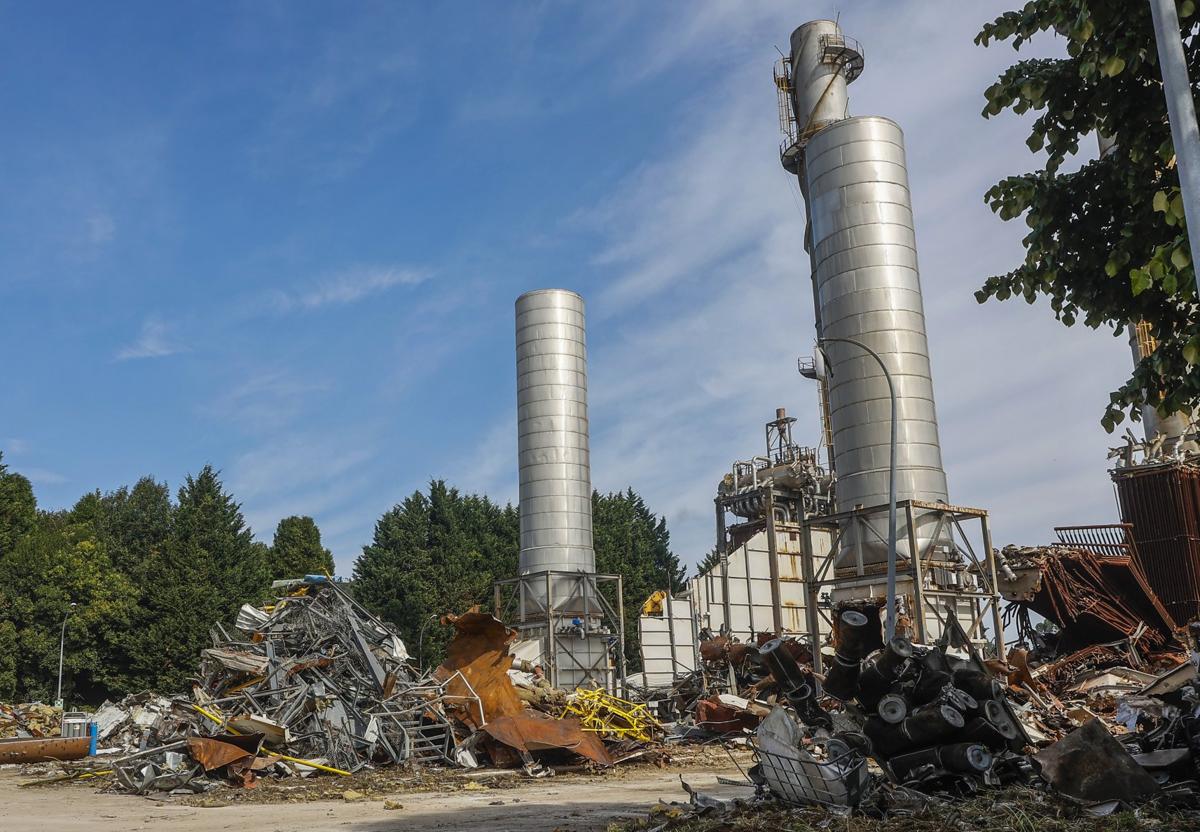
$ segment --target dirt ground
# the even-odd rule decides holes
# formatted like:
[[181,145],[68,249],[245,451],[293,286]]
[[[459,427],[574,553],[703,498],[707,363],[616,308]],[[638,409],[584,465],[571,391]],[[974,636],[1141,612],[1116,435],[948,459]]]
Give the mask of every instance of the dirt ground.
[[[401,790],[391,794],[378,789],[358,800],[310,800],[306,794],[297,802],[258,803],[220,800],[223,790],[204,796],[217,798],[204,808],[175,800],[160,802],[132,795],[99,793],[95,787],[76,784],[20,788],[31,776],[8,766],[0,770],[0,830],[33,832],[113,832],[132,830],[163,830],[167,832],[216,832],[226,830],[265,832],[325,832],[425,832],[429,830],[486,830],[490,832],[588,832],[605,829],[611,822],[644,818],[654,803],[688,800],[679,780],[681,775],[697,789],[724,796],[749,796],[751,789],[719,784],[716,777],[740,778],[738,770],[726,759],[726,765],[664,769],[645,767],[598,775],[566,775],[536,780],[518,776],[466,789],[457,781],[450,792]],[[385,801],[398,801],[403,808],[385,809]]]

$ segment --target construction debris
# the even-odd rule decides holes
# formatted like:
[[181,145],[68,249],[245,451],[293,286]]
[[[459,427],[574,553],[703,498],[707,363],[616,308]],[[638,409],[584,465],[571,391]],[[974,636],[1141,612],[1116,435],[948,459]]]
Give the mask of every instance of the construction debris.
[[1124,748],[1097,719],[1093,718],[1063,739],[1043,750],[1034,756],[1040,767],[1042,776],[1062,794],[1091,803],[1097,803],[1114,800],[1132,804],[1139,802],[1155,794],[1159,789],[1157,782]]
[[0,738],[29,738],[57,736],[63,713],[60,708],[44,705],[40,703],[29,703],[10,705],[0,703]]
[[1177,626],[1152,590],[1137,560],[1128,554],[1116,551],[1103,554],[1067,546],[1019,547],[1008,546],[1001,553],[1014,575],[1013,579],[1002,579],[999,584],[1003,598],[1058,624],[1059,630],[1048,639],[1026,634],[1044,653],[1048,647],[1059,654],[1118,640],[1128,640],[1131,647],[1140,653],[1176,650],[1181,646],[1175,637]]

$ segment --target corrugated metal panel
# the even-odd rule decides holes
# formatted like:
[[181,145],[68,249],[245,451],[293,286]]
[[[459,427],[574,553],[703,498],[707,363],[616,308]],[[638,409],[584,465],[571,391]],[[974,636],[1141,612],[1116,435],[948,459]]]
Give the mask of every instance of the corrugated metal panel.
[[1132,524],[1139,557],[1150,584],[1176,622],[1181,624],[1200,618],[1200,466],[1183,463],[1119,469],[1113,472],[1123,522]]

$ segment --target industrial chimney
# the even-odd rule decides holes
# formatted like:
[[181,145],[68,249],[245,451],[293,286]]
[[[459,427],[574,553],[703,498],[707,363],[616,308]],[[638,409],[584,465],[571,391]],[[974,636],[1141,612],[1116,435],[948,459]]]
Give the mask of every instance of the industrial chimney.
[[[784,167],[798,176],[808,215],[805,246],[810,255],[818,338],[854,339],[876,351],[889,370],[897,390],[897,500],[947,501],[947,485],[941,458],[902,132],[897,124],[883,117],[849,117],[846,86],[863,71],[862,50],[832,20],[806,22],[792,34],[788,73],[779,89],[788,96],[795,124],[780,154]],[[872,357],[850,343],[829,342],[825,348],[829,366],[827,401],[836,476],[835,507],[838,513],[888,502],[890,406],[887,380]],[[867,564],[886,560],[886,517],[870,520],[877,535],[843,536],[843,549],[860,544]],[[928,547],[933,524],[916,519],[921,550]],[[948,542],[939,531],[937,543]]]

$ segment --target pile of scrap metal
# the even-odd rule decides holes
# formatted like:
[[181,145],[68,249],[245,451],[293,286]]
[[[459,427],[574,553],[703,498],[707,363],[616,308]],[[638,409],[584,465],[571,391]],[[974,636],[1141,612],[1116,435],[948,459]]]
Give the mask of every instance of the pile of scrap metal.
[[[755,728],[769,712],[769,699],[775,688],[775,682],[759,657],[762,646],[777,639],[770,633],[757,633],[752,643],[742,642],[726,634],[714,635],[702,629],[699,645],[701,665],[697,671],[677,678],[669,690],[643,693],[643,697],[656,705],[663,720],[678,721],[677,735],[703,737],[738,735]],[[780,640],[785,650],[799,662],[808,663],[812,661],[811,647],[790,635]]]
[[[960,655],[946,644],[920,648],[901,636],[872,651],[882,640],[878,621],[850,608],[838,615],[833,664],[821,683],[777,641],[762,647],[760,657],[778,684],[791,713],[777,707],[758,729],[755,746],[759,761],[752,774],[760,786],[788,802],[857,807],[881,778],[922,792],[963,796],[986,786],[1027,780],[1032,771],[1022,751],[1029,741],[1006,695],[1005,684],[994,678],[961,631],[956,643],[969,651]],[[839,703],[831,711],[822,706],[822,695]],[[871,775],[867,758],[876,763],[883,775]]]
[[[365,768],[398,764],[463,766],[523,764],[529,773],[547,772],[546,763],[579,756],[605,766],[613,761],[598,731],[584,731],[576,718],[558,718],[528,707],[508,674],[513,660],[507,649],[516,635],[495,618],[475,612],[442,619],[457,630],[445,662],[430,674],[418,674],[394,630],[364,609],[337,583],[319,575],[274,583],[278,602],[264,608],[242,606],[233,634],[218,624],[213,630],[214,645],[204,650],[191,696],[164,697],[144,692],[103,706],[92,716],[102,754],[64,767],[71,777],[111,772],[119,788],[137,793],[202,791],[223,783],[252,788],[260,776],[308,775],[318,772],[348,775]],[[568,700],[559,691],[537,700]],[[602,722],[599,708],[593,708],[593,721]]]
[[[1000,553],[1010,572],[998,582],[1002,596],[1010,603],[1006,614],[1010,622],[1015,618],[1022,639],[1032,645],[1034,662],[1059,657],[1096,645],[1124,642],[1135,664],[1161,653],[1178,653],[1182,646],[1177,637],[1178,627],[1151,588],[1135,555],[1114,543],[1103,549],[1059,545],[1040,547],[1005,547]],[[1057,632],[1041,633],[1029,625],[1029,610],[1058,625]]]
[[[816,804],[881,813],[891,812],[900,793],[910,805],[914,794],[933,799],[960,799],[990,787],[1024,784],[1047,788],[1102,813],[1154,797],[1174,807],[1200,807],[1200,680],[1196,677],[1200,655],[1158,677],[1115,671],[1088,676],[1077,688],[1093,707],[1062,701],[1037,683],[1018,682],[1011,668],[982,658],[952,617],[948,617],[949,637],[932,647],[918,646],[900,636],[883,645],[878,623],[857,610],[842,610],[835,621],[835,658],[824,679],[796,661],[780,641],[767,644],[758,653],[782,692],[781,700],[756,731],[754,742],[757,762],[750,775],[761,793],[792,804]],[[1114,719],[1098,718],[1099,698],[1111,700]]]

